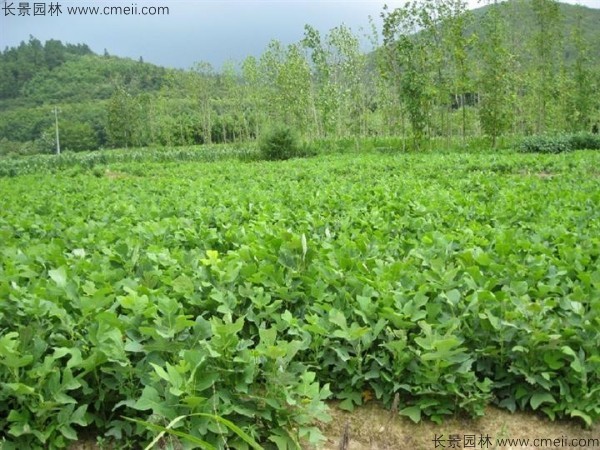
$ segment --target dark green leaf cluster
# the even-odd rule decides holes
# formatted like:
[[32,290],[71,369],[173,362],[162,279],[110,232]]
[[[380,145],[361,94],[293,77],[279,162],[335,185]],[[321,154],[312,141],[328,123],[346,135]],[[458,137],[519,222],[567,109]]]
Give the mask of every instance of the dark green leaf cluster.
[[563,134],[548,136],[550,135],[540,135],[525,137],[519,144],[519,151],[526,153],[558,153],[567,152],[575,150],[596,150],[600,149],[600,135],[589,133],[579,133],[577,134]]
[[86,44],[64,44],[59,40],[50,39],[43,44],[31,35],[27,43],[22,41],[18,47],[7,48],[0,53],[0,98],[5,99],[18,97],[23,95],[22,88],[37,75],[41,73],[46,74],[60,66],[70,59],[92,54],[94,54]]
[[600,135],[591,133],[580,133],[570,136],[571,145],[574,150],[585,150],[583,149],[592,150],[600,150]]
[[519,143],[519,151],[527,153],[559,153],[571,151],[573,150],[570,137],[566,135],[555,135],[553,136],[538,135],[526,137]]
[[306,145],[302,144],[298,135],[293,129],[288,126],[282,125],[276,125],[267,129],[260,138],[259,143],[259,149],[263,158],[267,160],[284,160],[292,158],[310,156],[312,152]]

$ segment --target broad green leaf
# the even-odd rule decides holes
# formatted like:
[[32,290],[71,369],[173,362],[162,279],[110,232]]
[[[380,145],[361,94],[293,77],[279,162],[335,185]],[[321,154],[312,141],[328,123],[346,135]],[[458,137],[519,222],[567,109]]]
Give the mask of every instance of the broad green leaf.
[[290,450],[295,448],[293,441],[288,437],[280,435],[270,435],[268,439],[272,442],[277,446],[277,450]]
[[347,323],[346,318],[343,312],[334,308],[332,308],[329,313],[329,321],[334,324],[338,326],[343,330],[347,329]]
[[444,339],[439,339],[435,340],[434,345],[440,352],[446,352],[451,350],[458,346],[462,343],[462,340],[456,337],[452,336]]
[[339,408],[343,410],[352,412],[355,408],[355,404],[351,398],[346,398],[345,400],[341,401],[338,405]]
[[35,393],[35,389],[22,383],[5,383],[1,386],[11,391],[15,394],[20,395],[31,395]]
[[63,425],[58,427],[59,431],[68,439],[74,441],[78,439],[77,434],[73,428],[71,426],[67,425]]
[[194,291],[194,285],[191,279],[185,275],[181,275],[174,280],[173,281],[173,290],[178,293],[186,295],[191,295]]
[[152,366],[159,377],[168,382],[172,381],[171,380],[169,376],[165,370],[163,368],[156,364],[152,363],[149,364]]
[[157,414],[167,418],[173,415],[172,409],[167,406],[164,400],[160,396],[157,390],[148,384],[144,388],[140,397],[133,406],[134,409],[143,411],[150,410],[155,414]]
[[535,410],[542,404],[545,403],[556,403],[556,401],[550,393],[546,392],[536,392],[531,396],[530,401],[531,408]]
[[404,408],[398,412],[400,413],[398,414],[404,415],[410,418],[413,422],[418,423],[420,422],[421,418],[421,408],[418,406],[411,406],[409,407]]
[[67,276],[66,271],[64,266],[62,266],[57,269],[53,269],[48,271],[48,274],[51,279],[60,287],[65,287],[67,282]]
[[571,410],[569,413],[571,417],[578,417],[582,419],[586,424],[589,428],[593,423],[593,419],[587,414],[579,410]]
[[81,405],[74,411],[70,419],[71,424],[76,424],[81,426],[85,426],[89,423],[85,416],[85,415],[87,411],[88,405]]
[[460,292],[456,289],[449,290],[451,291],[446,292],[446,296],[451,304],[455,306],[457,306],[460,300],[461,296]]
[[261,345],[266,347],[274,345],[276,340],[277,334],[277,328],[272,327],[266,329],[262,328],[257,331],[259,331],[260,343]]

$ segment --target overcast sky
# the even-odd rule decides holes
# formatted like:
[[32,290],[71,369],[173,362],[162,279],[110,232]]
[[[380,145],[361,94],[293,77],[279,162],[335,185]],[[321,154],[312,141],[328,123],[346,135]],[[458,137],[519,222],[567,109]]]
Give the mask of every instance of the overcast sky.
[[[349,26],[357,33],[361,27],[369,29],[369,15],[377,19],[385,2],[391,7],[402,5],[405,0],[348,0],[344,1],[318,0],[230,0],[164,1],[133,0],[111,1],[106,0],[46,1],[46,8],[52,3],[61,5],[61,14],[41,16],[19,16],[18,7],[22,0],[0,0],[0,49],[27,41],[31,35],[41,40],[58,39],[66,43],[87,43],[97,54],[107,49],[110,54],[135,58],[143,57],[145,61],[170,67],[189,68],[194,62],[206,61],[218,68],[227,60],[241,61],[248,55],[259,55],[271,39],[277,39],[287,44],[302,39],[304,25],[309,24],[324,32],[343,23]],[[133,15],[110,16],[104,15],[69,15],[66,8],[74,6],[107,6],[136,7],[139,13],[143,6],[167,6],[170,14],[161,16]],[[600,8],[600,0],[567,0],[571,3]],[[472,8],[482,4],[477,0],[468,0]],[[12,6],[13,17],[7,9]]]

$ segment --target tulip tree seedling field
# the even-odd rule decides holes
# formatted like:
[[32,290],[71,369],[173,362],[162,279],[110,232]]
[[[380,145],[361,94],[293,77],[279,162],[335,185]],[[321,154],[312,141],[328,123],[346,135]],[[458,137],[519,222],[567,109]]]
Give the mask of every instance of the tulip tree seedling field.
[[[600,419],[600,152],[583,151],[560,155],[486,154],[345,154],[279,162],[118,162],[98,170],[44,172],[0,179],[0,434],[6,448],[60,448],[90,431],[123,449],[151,442],[162,426],[195,436],[199,447],[249,448],[250,444],[218,417],[230,421],[265,448],[294,448],[301,442],[319,443],[320,433],[314,421],[328,421],[327,399],[338,399],[347,410],[373,398],[389,407],[397,397],[399,413],[416,421],[428,419],[438,422],[456,412],[479,416],[489,403],[511,410],[535,410],[553,418],[572,418],[587,426]],[[193,445],[181,437],[162,438],[163,444]],[[144,425],[127,418],[141,419],[155,426]]]

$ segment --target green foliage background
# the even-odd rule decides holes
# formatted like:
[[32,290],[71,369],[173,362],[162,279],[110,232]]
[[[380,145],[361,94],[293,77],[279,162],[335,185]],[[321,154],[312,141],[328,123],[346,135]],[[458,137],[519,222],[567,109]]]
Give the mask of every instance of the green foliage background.
[[[73,45],[50,40],[43,44],[35,38],[0,53],[0,154],[51,152],[53,139],[46,132],[53,123],[53,107],[60,107],[60,126],[65,128],[65,150],[73,150],[161,145],[170,146],[251,141],[259,137],[261,130],[282,122],[298,131],[303,138],[314,139],[399,135],[424,149],[429,140],[443,137],[449,142],[484,136],[494,145],[499,136],[588,131],[600,121],[600,10],[558,3],[553,0],[513,0],[466,11],[463,3],[420,0],[412,6],[383,12],[383,29],[366,37],[342,25],[323,34],[307,24],[303,40],[287,46],[273,40],[259,58],[249,57],[239,64],[231,62],[216,72],[208,63],[198,63],[190,71],[172,70],[129,59],[96,55],[84,44]],[[369,42],[372,51],[364,53],[365,41]]]

